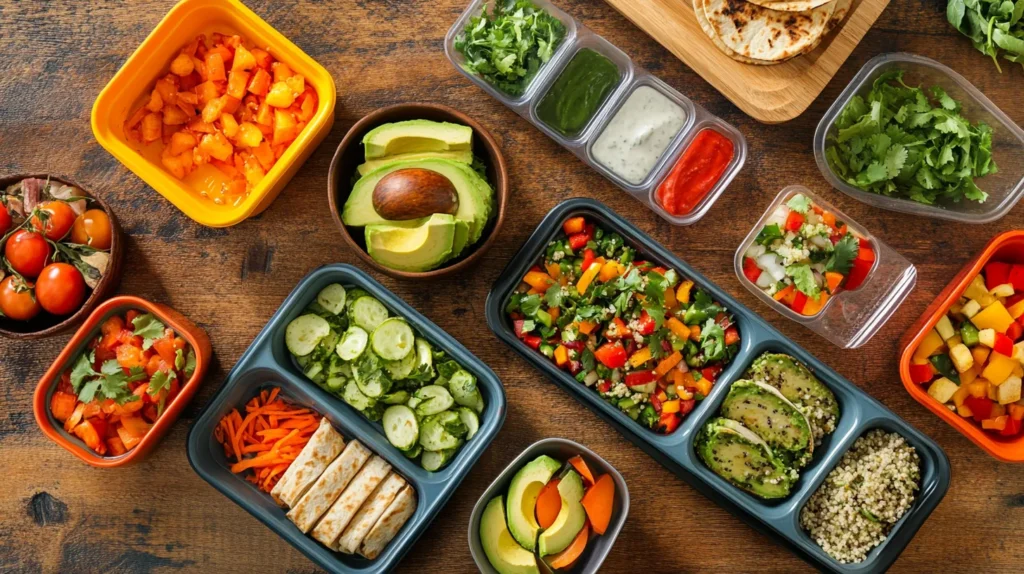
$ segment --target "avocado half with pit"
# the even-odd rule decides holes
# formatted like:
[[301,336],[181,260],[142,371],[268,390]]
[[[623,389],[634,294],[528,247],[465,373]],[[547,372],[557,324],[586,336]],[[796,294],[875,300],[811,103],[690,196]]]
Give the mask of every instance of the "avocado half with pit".
[[807,418],[797,407],[774,388],[765,384],[748,380],[739,380],[734,382],[722,404],[721,411],[722,416],[739,422],[758,436],[769,446],[776,457],[798,468],[805,466],[811,459],[814,443],[811,425]]
[[539,574],[539,570],[533,553],[525,549],[512,537],[506,524],[505,515],[505,510],[502,496],[498,496],[489,501],[481,516],[479,533],[481,545],[491,565],[501,574]]
[[774,456],[771,448],[756,434],[737,421],[720,417],[711,420],[702,428],[696,440],[695,447],[697,454],[711,470],[726,480],[764,499],[779,499],[788,496],[797,478],[796,472],[788,468]]
[[764,353],[755,360],[748,371],[748,377],[776,388],[789,400],[804,412],[812,424],[815,435],[815,443],[819,444],[824,436],[835,431],[840,415],[839,406],[834,393],[805,366],[790,355],[776,353]]
[[540,534],[538,541],[538,555],[542,557],[560,552],[570,545],[585,525],[586,521],[586,511],[581,502],[584,495],[584,488],[582,479],[576,471],[570,469],[558,483],[557,489],[561,498],[561,508],[553,523]]
[[542,455],[522,467],[514,476],[510,483],[508,491],[507,522],[511,534],[520,546],[532,554],[536,548],[538,535],[540,528],[535,515],[536,502],[541,490],[562,467],[562,463],[546,455]]

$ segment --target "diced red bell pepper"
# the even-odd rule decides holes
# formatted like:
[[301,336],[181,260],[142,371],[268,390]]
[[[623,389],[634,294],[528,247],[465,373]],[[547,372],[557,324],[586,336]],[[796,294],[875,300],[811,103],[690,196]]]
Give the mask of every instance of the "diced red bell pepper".
[[756,283],[762,272],[753,258],[749,257],[745,257],[743,263],[743,273],[746,278],[753,283]]
[[934,375],[930,364],[912,364],[910,367],[910,375],[912,383],[920,384],[930,382]]
[[990,417],[994,402],[988,398],[968,396],[964,399],[964,403],[972,413],[974,419],[979,422]]
[[862,285],[873,265],[874,259],[861,259],[859,255],[853,264],[844,286],[848,290],[854,290],[858,288]]
[[532,335],[525,335],[521,338],[528,346],[535,350],[538,350],[542,342],[542,338],[540,336]]
[[523,330],[525,322],[525,319],[518,319],[513,321],[514,332],[517,338],[522,339],[525,334]]
[[1024,265],[1013,264],[1010,269],[1008,280],[1013,286],[1016,291],[1024,291]]
[[657,273],[663,275],[667,273],[667,269],[661,266],[656,266],[651,269],[650,268],[650,272]]
[[586,224],[585,218],[580,216],[567,219],[563,224],[563,229],[567,236],[583,232]]
[[1004,262],[992,261],[984,266],[984,276],[986,288],[990,290],[997,286],[1008,283],[1010,275],[1011,265]]
[[1007,328],[1006,335],[1010,339],[1015,342],[1019,340],[1024,333],[1024,327],[1018,322],[1014,322]]
[[790,211],[789,215],[788,215],[784,225],[787,231],[797,232],[805,222],[805,216],[795,211]]
[[802,313],[807,303],[808,299],[806,295],[802,292],[796,291],[794,299],[791,308],[798,313]]
[[657,393],[653,393],[649,397],[650,402],[656,413],[660,415],[662,414],[663,407],[663,403]]
[[682,419],[679,413],[665,413],[667,414],[662,414],[655,428],[659,432],[665,434],[670,434],[679,427]]
[[1003,436],[1014,436],[1020,433],[1022,425],[1022,421],[1015,419],[1012,417],[1008,417],[1006,425],[1000,433]]
[[1006,334],[996,332],[993,349],[994,351],[1008,357],[1012,357],[1013,353],[1013,341]]
[[716,323],[724,329],[728,329],[732,324],[730,316],[723,312],[719,312],[715,318]]
[[634,266],[642,271],[646,271],[653,266],[651,263],[643,260],[636,260],[633,264]]
[[720,365],[714,365],[705,367],[700,371],[703,378],[707,379],[713,383],[715,382],[723,370],[723,367]]
[[740,342],[740,336],[738,330],[735,326],[729,326],[725,331],[725,345],[729,346]]
[[[75,426],[72,433],[79,438],[91,449],[99,454],[105,454],[106,450],[106,444],[101,440],[102,435],[97,427],[101,421],[98,419],[90,419],[82,422]],[[105,422],[102,431],[106,431]]]
[[637,321],[637,332],[643,336],[649,335],[655,331],[656,325],[655,319],[651,317],[645,309]]
[[677,413],[681,416],[685,416],[691,412],[695,407],[696,399],[690,399],[688,400],[680,400],[680,411]]
[[612,369],[623,367],[626,363],[628,355],[625,349],[620,342],[609,343],[602,344],[594,353],[595,358],[599,361],[606,367]]
[[594,261],[596,257],[594,251],[590,249],[586,249],[583,255],[583,259],[581,267],[582,270],[587,270]]
[[653,370],[647,370],[643,371],[638,371],[627,374],[625,378],[625,383],[627,387],[641,386],[657,380],[657,373]]
[[608,380],[601,380],[597,386],[597,390],[601,393],[606,393],[610,391],[612,383]]
[[594,226],[591,224],[585,226],[584,231],[569,236],[569,245],[572,250],[576,251],[582,248],[593,238],[594,232]]

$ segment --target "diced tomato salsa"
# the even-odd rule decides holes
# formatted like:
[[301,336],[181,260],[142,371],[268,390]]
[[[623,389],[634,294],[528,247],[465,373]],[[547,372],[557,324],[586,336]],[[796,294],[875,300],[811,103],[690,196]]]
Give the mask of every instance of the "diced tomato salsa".
[[102,323],[99,333],[68,369],[64,371],[50,400],[50,411],[54,418],[62,423],[66,431],[79,438],[92,450],[102,456],[119,456],[135,448],[166,409],[168,404],[175,399],[196,368],[195,352],[184,340],[152,314],[130,310],[124,316],[114,315]]

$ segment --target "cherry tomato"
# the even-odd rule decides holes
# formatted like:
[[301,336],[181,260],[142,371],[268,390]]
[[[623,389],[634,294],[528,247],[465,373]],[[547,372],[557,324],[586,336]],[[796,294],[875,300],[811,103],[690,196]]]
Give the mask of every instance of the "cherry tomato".
[[5,257],[16,272],[28,278],[35,279],[46,265],[52,253],[51,247],[40,233],[20,229],[7,239],[5,250]]
[[24,283],[12,274],[0,282],[0,309],[8,318],[21,321],[28,321],[40,313],[41,307],[32,294],[33,283]]
[[58,241],[64,238],[71,230],[76,218],[74,212],[67,202],[57,200],[44,202],[37,207],[29,225],[34,229],[42,233],[49,239],[53,241]]
[[36,297],[41,307],[53,315],[67,315],[72,313],[80,307],[85,297],[86,286],[81,272],[72,265],[65,263],[52,263],[44,268],[36,282]]
[[111,247],[112,227],[108,216],[102,209],[90,209],[78,216],[74,223],[71,234],[72,243],[88,245],[96,249],[105,250]]
[[12,225],[12,218],[6,206],[2,203],[0,203],[0,236],[6,234],[10,229]]

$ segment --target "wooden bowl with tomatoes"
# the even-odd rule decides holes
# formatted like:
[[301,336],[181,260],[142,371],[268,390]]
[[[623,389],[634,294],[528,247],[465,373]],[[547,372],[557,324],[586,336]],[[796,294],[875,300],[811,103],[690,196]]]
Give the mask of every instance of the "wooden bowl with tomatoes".
[[0,336],[18,340],[38,339],[61,333],[82,322],[101,301],[111,296],[119,283],[124,249],[122,231],[113,212],[105,202],[69,179],[45,174],[18,174],[0,178]]

